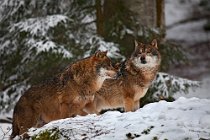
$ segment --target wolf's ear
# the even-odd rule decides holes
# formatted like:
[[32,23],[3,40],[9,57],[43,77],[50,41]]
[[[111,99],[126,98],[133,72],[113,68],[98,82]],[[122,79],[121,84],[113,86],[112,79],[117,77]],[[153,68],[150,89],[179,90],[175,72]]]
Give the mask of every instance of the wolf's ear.
[[120,69],[121,65],[121,63],[117,62],[118,63],[114,64],[114,68],[118,70]]
[[154,38],[151,43],[151,45],[157,49],[158,49],[157,42],[156,38],[155,40]]
[[107,55],[107,51],[101,52],[102,51],[97,51],[95,54],[95,58],[103,58]]
[[135,40],[134,39],[135,49],[138,45],[138,42]]
[[135,40],[134,39],[135,49],[136,52],[139,48],[139,47],[143,46],[143,44]]

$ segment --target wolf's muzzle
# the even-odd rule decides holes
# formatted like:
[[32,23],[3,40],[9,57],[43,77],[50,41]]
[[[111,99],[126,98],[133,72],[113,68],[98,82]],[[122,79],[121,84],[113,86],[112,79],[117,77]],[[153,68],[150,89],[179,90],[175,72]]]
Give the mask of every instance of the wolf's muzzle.
[[147,63],[145,57],[141,57],[140,59],[142,64],[146,64]]

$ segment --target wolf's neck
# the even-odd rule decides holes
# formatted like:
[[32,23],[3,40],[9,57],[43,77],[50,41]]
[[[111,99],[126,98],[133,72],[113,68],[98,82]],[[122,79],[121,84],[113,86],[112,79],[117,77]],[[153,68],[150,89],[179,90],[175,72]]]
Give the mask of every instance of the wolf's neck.
[[78,81],[78,86],[82,89],[80,90],[85,90],[90,92],[93,93],[99,90],[101,87],[105,79],[96,78],[96,76],[89,77],[88,75],[88,77],[80,79],[80,81]]
[[158,65],[154,67],[146,68],[142,67],[144,68],[139,68],[134,65],[131,62],[128,70],[127,68],[128,73],[135,79],[136,79],[136,83],[140,83],[144,85],[141,86],[149,86],[153,80],[154,80],[158,71],[159,65]]
[[142,70],[141,68],[138,75],[141,76],[138,78],[145,80],[152,81],[155,77],[157,73],[158,69],[158,65],[157,67],[146,69],[142,68]]

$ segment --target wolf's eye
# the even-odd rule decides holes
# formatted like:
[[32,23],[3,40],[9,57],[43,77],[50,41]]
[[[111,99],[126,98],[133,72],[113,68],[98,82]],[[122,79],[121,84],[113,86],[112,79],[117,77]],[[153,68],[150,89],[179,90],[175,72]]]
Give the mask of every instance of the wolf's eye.
[[153,55],[158,55],[157,51],[153,51],[152,54]]
[[146,53],[151,53],[152,50],[149,48],[147,48],[146,51]]
[[144,50],[140,49],[138,54],[142,54],[144,52],[142,51]]
[[143,49],[141,47],[138,52],[139,52],[140,55],[143,51]]

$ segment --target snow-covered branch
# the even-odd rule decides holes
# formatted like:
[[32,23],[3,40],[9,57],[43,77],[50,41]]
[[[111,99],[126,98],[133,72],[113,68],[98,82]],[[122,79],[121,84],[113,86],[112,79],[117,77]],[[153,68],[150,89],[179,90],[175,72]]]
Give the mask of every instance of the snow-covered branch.
[[166,74],[168,73],[159,72],[157,75],[156,80],[153,81],[151,88],[153,92],[153,96],[155,97],[160,96],[167,97],[172,96],[177,93],[188,93],[189,87],[198,87],[200,86],[200,82],[196,81],[189,80],[184,78],[178,77],[172,75]]

